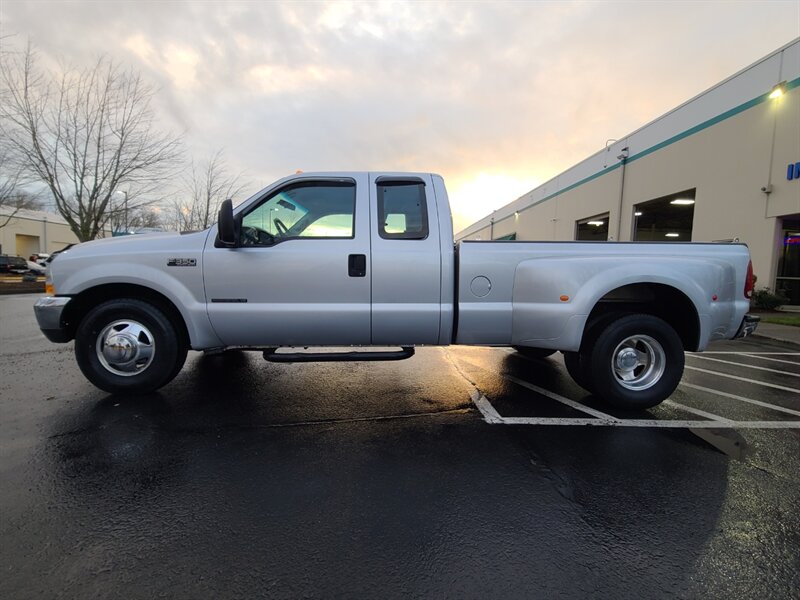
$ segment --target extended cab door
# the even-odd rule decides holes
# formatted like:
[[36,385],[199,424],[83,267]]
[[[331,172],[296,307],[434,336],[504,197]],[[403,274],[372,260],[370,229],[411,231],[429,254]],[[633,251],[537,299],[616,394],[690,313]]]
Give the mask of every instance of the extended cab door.
[[438,217],[432,178],[428,175],[380,175],[370,174],[370,188],[373,202],[372,269],[372,343],[378,345],[410,345],[439,343],[442,294],[442,258]]
[[216,228],[207,239],[203,266],[208,314],[216,332],[225,345],[282,346],[370,344],[371,339],[370,316],[371,273],[368,264],[370,249],[369,188],[366,174],[349,177],[297,177],[279,185],[237,212],[236,217],[241,219],[240,246],[235,248],[214,247]]

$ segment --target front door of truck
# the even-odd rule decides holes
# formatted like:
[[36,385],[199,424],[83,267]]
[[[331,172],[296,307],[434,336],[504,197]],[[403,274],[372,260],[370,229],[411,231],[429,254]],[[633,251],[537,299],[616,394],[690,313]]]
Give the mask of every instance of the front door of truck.
[[352,177],[294,179],[270,191],[237,214],[241,221],[239,246],[235,248],[214,247],[215,230],[209,236],[203,258],[203,267],[208,315],[217,334],[225,345],[270,346],[340,345],[370,344],[371,335],[370,311],[371,273],[367,267],[370,252],[369,195],[366,175],[356,175]]

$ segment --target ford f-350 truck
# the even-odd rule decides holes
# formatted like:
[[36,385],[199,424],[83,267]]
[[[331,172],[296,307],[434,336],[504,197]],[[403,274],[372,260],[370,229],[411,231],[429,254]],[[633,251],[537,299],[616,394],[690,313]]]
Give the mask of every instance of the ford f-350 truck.
[[[747,314],[753,281],[749,252],[744,244],[560,242],[462,242],[454,246],[450,208],[443,178],[428,173],[302,173],[279,180],[234,208],[225,200],[217,224],[201,232],[156,234],[99,240],[70,247],[49,263],[47,295],[35,303],[39,327],[52,342],[74,341],[75,356],[84,375],[97,387],[116,394],[152,391],[170,382],[182,368],[188,349],[216,352],[232,348],[261,350],[267,360],[289,362],[329,360],[389,360],[411,357],[415,346],[457,344],[513,347],[527,356],[543,357],[561,350],[569,373],[581,386],[614,404],[630,408],[652,407],[670,395],[682,377],[685,351],[701,351],[712,341],[744,336],[754,331],[758,319]],[[394,350],[319,351],[323,347],[398,347]]]

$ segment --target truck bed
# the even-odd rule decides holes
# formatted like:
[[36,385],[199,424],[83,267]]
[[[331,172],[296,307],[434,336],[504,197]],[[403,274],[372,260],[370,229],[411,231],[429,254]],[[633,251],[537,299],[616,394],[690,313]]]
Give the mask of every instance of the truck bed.
[[678,291],[696,307],[700,333],[694,350],[702,350],[710,341],[734,336],[749,307],[749,300],[743,293],[749,256],[747,245],[735,243],[583,242],[464,241],[456,246],[458,277],[457,291],[458,313],[455,342],[461,344],[502,345],[525,345],[577,352],[587,319],[599,302],[627,304],[658,295],[670,287]]

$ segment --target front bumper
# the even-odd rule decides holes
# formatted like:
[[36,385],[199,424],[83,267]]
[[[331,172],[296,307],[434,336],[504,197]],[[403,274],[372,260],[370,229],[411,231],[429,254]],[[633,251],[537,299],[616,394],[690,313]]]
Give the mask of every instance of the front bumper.
[[747,337],[754,333],[760,321],[760,317],[755,315],[747,314],[744,317],[739,329],[737,333],[734,337],[734,339]]
[[38,299],[34,305],[34,310],[37,321],[41,330],[48,340],[57,343],[62,343],[70,341],[71,336],[67,329],[62,325],[61,317],[64,309],[71,299],[67,297],[46,297]]

